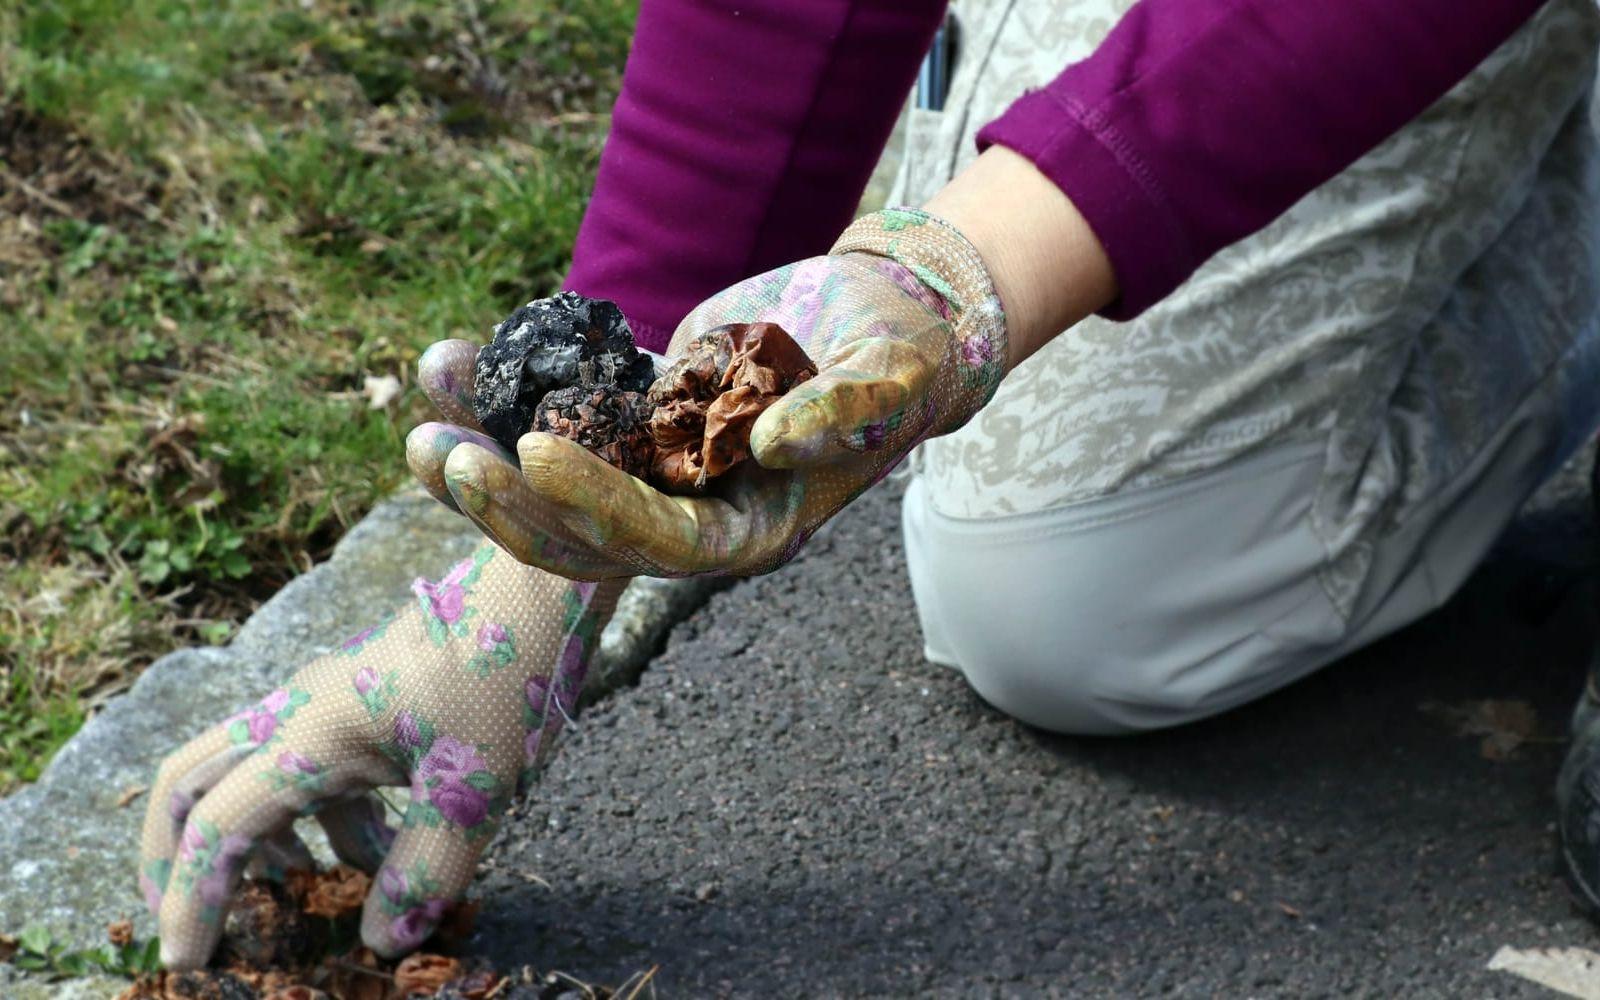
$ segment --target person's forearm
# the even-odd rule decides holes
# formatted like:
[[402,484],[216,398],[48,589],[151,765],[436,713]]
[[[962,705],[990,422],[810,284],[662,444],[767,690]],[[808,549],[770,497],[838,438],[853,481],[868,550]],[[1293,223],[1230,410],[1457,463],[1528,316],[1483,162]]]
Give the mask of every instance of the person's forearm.
[[978,133],[979,147],[1006,146],[1028,158],[1068,196],[1103,246],[1117,274],[1118,298],[1106,312],[1113,318],[1128,318],[1167,295],[1210,255],[1262,227],[1424,110],[1484,59],[1538,8],[1542,0],[1406,0],[1345,0],[1336,4],[1271,0],[1139,0],[1090,57],[1065,69],[1055,80],[1025,95]]
[[593,195],[578,236],[566,288],[619,303],[643,346],[662,351],[677,322],[704,298],[749,275],[825,250],[849,220],[908,92],[946,4],[940,0],[644,0]]
[[1116,282],[1110,260],[1084,218],[1060,188],[1027,159],[999,145],[984,152],[926,204],[925,209],[953,224],[974,246],[988,269],[1006,314],[1008,371],[1030,356],[1056,334],[1116,299]]

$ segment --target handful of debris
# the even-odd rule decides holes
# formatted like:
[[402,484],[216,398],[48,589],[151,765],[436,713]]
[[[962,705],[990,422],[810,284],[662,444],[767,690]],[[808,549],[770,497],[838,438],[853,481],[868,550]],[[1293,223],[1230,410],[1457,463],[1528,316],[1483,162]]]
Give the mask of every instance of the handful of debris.
[[565,292],[521,307],[497,327],[492,341],[478,355],[475,384],[475,412],[488,433],[514,454],[517,440],[531,428],[569,438],[614,466],[667,492],[696,493],[749,456],[749,434],[757,416],[786,392],[816,374],[815,365],[781,327],[771,323],[733,324],[717,327],[697,337],[682,356],[657,378],[649,356],[639,351],[619,310],[613,303]]

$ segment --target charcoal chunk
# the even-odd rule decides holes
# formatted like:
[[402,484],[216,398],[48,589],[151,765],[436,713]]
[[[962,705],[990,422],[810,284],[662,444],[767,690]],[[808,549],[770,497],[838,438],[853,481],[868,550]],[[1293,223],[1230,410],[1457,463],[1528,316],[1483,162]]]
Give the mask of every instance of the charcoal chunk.
[[635,349],[632,335],[619,309],[610,301],[589,299],[570,291],[524,304],[495,328],[493,340],[478,353],[475,374],[475,412],[488,434],[514,454],[517,440],[533,427],[538,406],[549,392],[582,384],[608,384],[628,392],[645,392],[655,377],[651,358]]

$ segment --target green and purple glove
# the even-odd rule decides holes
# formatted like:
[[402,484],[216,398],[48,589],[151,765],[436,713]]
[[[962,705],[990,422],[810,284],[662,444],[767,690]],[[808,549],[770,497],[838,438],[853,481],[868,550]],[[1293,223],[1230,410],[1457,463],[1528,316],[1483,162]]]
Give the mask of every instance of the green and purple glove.
[[[376,952],[389,958],[416,948],[432,932],[449,905],[461,897],[508,804],[532,780],[577,702],[592,651],[626,581],[575,583],[522,563],[487,543],[436,581],[416,579],[411,602],[383,615],[336,651],[309,664],[254,705],[222,721],[169,756],[159,768],[142,829],[140,886],[159,922],[163,962],[172,969],[203,966],[214,948],[246,864],[310,867],[310,855],[289,828],[296,817],[315,812],[339,858],[375,875],[362,917],[361,938]],[[391,827],[373,790],[389,785],[406,791],[398,828]],[[452,417],[451,399],[436,399]]]
[[424,356],[421,378],[433,396],[457,395],[454,423],[422,425],[407,442],[413,470],[434,495],[460,510],[517,559],[570,578],[596,580],[640,575],[757,574],[781,566],[834,513],[885,475],[921,440],[960,428],[992,396],[1004,372],[1007,331],[991,277],[973,246],[952,227],[924,212],[899,208],[866,216],[847,229],[829,254],[792,264],[741,282],[707,300],[680,323],[669,349],[669,360],[705,331],[727,323],[774,322],[785,328],[817,364],[819,374],[790,391],[756,420],[749,440],[754,458],[720,478],[706,496],[670,496],[606,464],[570,440],[537,432],[522,437],[516,462],[477,430],[468,404],[476,346],[464,341],[441,341]]

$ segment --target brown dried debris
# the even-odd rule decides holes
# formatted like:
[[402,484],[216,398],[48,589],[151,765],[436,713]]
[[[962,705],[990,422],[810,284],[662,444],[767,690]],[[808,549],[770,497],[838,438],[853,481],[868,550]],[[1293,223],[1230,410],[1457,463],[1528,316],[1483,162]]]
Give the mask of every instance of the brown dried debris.
[[242,883],[228,914],[219,955],[224,965],[244,965],[252,968],[277,969],[292,967],[301,957],[317,952],[322,934],[286,886],[272,881],[251,879]]
[[440,993],[454,1000],[492,1000],[503,995],[510,981],[508,977],[503,976],[491,970],[479,970],[473,972],[469,972],[446,984]]
[[[334,954],[333,941],[355,935],[356,913],[369,878],[359,871],[341,866],[327,872],[292,871],[284,884],[246,879],[229,916],[224,943],[212,968],[141,975],[117,1000],[342,1000],[402,1000],[409,997],[433,997],[454,1000],[484,1000],[524,994],[522,987],[537,984],[542,988],[538,995],[567,994],[575,981],[554,975],[540,976],[528,966],[508,977],[480,960],[417,952],[396,962],[382,959],[364,946]],[[447,911],[445,921],[453,935],[468,936],[477,904],[461,903]],[[339,911],[340,931],[327,921],[313,920],[314,908]],[[609,988],[583,985],[583,995],[602,999],[619,995]],[[353,910],[346,905],[353,896],[357,902]]]
[[437,992],[439,988],[457,978],[461,971],[460,963],[455,959],[433,954],[417,953],[405,957],[394,970],[395,994],[401,997],[427,996]]
[[749,433],[759,414],[796,385],[816,375],[815,365],[781,327],[773,323],[727,324],[703,333],[650,388],[647,399],[655,408],[649,425],[657,450],[652,469],[655,484],[669,490],[696,491],[750,456]]
[[268,996],[265,1000],[329,1000],[329,995],[323,991],[301,984],[296,984],[278,990]]
[[573,440],[610,464],[633,476],[644,478],[649,472],[655,451],[649,424],[649,407],[644,394],[626,390],[610,383],[593,383],[554,390],[544,396],[535,413],[534,429]]
[[257,1000],[261,997],[273,995],[295,984],[291,977],[279,972],[269,972],[241,967],[160,973],[150,976],[142,976],[119,996],[117,1000]]
[[349,865],[340,864],[325,872],[293,871],[286,876],[289,893],[298,900],[304,912],[316,916],[337,919],[360,911],[371,884],[371,877]]

